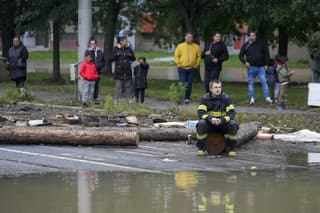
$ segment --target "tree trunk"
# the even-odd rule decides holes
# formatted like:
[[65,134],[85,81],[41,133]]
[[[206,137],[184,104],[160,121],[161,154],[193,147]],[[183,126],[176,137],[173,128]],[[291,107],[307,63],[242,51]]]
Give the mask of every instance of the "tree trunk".
[[[191,138],[195,140],[196,138],[196,129],[189,128],[149,128],[127,127],[92,127],[88,128],[82,128],[78,130],[87,130],[91,129],[93,131],[109,131],[132,132],[138,132],[140,140],[143,141],[180,141],[187,140],[189,135],[191,135]],[[241,145],[246,142],[252,139],[257,135],[258,130],[258,126],[255,122],[246,123],[240,124],[239,130],[237,134],[238,140],[238,145]],[[68,130],[75,130],[76,127],[71,127],[66,127],[63,129]]]
[[287,56],[288,52],[288,37],[289,37],[286,27],[279,27],[278,29],[279,33],[278,42],[278,54],[282,56]]
[[46,128],[36,127],[1,127],[0,141],[1,143],[10,144],[43,144],[66,145],[107,145],[126,146],[130,145],[137,146],[139,141],[139,135],[135,132],[111,131],[96,131],[89,128],[81,130],[77,129]]
[[55,81],[59,81],[61,80],[60,69],[60,25],[58,21],[53,21],[53,80]]
[[[176,128],[136,128],[102,127],[92,128],[74,127],[70,126],[61,128],[62,127],[1,127],[0,143],[5,144],[42,144],[65,145],[111,145],[124,146],[131,145],[138,146],[139,140],[148,141],[161,141],[165,142],[176,141],[187,141],[189,137],[194,140],[196,139],[196,129]],[[238,139],[237,144],[239,146],[252,139],[257,135],[258,127],[255,122],[241,124],[237,135]]]
[[8,25],[6,29],[4,29],[1,31],[2,47],[2,56],[6,58],[8,58],[8,51],[11,46],[12,46],[12,42],[13,38],[15,35],[15,26],[13,25]]
[[115,30],[119,13],[120,13],[120,3],[117,3],[117,1],[113,0],[111,4],[108,8],[104,8],[106,9],[106,19],[104,25],[105,38],[104,49],[104,56],[106,61],[105,66],[106,74],[108,75],[112,75],[112,61],[111,63],[113,45],[114,41]]
[[[196,138],[196,130],[194,129],[178,128],[142,128],[138,130],[140,137],[141,140],[148,141],[179,141],[188,140],[188,135],[191,135],[191,138],[195,140]],[[248,123],[244,123],[239,125],[239,130],[237,134],[237,145],[239,146],[243,144],[248,141],[252,140],[257,134],[258,130],[258,126],[255,122],[252,122]]]

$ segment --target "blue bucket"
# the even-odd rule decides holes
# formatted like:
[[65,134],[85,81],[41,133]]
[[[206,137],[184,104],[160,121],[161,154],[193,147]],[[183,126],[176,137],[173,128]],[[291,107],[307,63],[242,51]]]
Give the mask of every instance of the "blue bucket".
[[189,120],[187,121],[186,122],[186,128],[196,128],[196,124],[198,123],[198,120]]

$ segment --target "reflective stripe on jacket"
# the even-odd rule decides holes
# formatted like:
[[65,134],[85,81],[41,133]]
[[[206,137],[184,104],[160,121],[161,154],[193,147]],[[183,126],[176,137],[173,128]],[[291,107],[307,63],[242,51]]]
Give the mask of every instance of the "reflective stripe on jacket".
[[234,120],[235,116],[235,113],[234,106],[232,103],[230,96],[225,93],[222,92],[220,96],[214,97],[210,94],[212,93],[208,93],[201,98],[200,103],[198,109],[198,115],[199,119],[206,119],[210,122],[213,117],[216,118],[220,118],[224,120],[225,122],[229,122],[230,120]]

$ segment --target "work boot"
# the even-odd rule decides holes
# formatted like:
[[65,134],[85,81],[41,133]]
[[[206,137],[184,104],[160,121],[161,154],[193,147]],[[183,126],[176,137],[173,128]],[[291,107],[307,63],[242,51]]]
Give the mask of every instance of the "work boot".
[[185,99],[184,102],[184,104],[188,105],[189,103],[190,105],[190,100],[189,99]]
[[234,151],[229,151],[228,154],[229,157],[236,157],[236,152]]
[[197,156],[205,156],[208,154],[203,150],[198,150],[197,152]]

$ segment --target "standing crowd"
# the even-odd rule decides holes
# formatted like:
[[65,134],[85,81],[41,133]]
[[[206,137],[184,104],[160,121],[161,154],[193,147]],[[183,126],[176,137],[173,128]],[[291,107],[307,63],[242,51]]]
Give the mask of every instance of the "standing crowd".
[[[274,59],[270,59],[268,46],[266,41],[258,39],[255,32],[248,32],[248,41],[243,44],[240,51],[239,56],[240,61],[244,64],[247,70],[249,104],[252,105],[255,103],[255,93],[254,86],[256,78],[258,78],[261,84],[266,103],[273,103],[272,97],[278,104],[277,109],[282,110],[286,108],[284,100],[287,100],[287,88],[290,81],[290,77],[295,73],[287,68],[288,58],[285,56],[276,55]],[[227,48],[221,38],[221,34],[217,31],[213,36],[211,42],[207,43],[200,54],[200,46],[193,42],[193,34],[189,32],[185,34],[184,42],[180,43],[175,50],[174,57],[177,67],[180,82],[185,83],[186,87],[184,104],[189,104],[192,90],[192,84],[194,76],[200,65],[200,58],[204,60],[205,67],[204,78],[204,89],[206,93],[210,92],[209,82],[213,80],[219,80],[222,69],[223,62],[229,59],[229,56]],[[269,92],[273,90],[273,96]]]
[[[290,78],[295,72],[288,70],[288,57],[277,55],[274,59],[270,59],[267,42],[257,39],[255,32],[250,32],[248,41],[242,45],[239,55],[240,61],[244,64],[247,69],[249,104],[252,105],[255,103],[255,95],[254,86],[256,77],[258,77],[262,87],[263,94],[267,103],[278,102],[277,109],[282,110],[286,108],[285,102],[287,101],[287,91]],[[189,104],[192,91],[192,85],[195,74],[199,70],[201,58],[204,60],[205,67],[204,78],[204,89],[206,93],[210,93],[210,81],[219,79],[222,70],[223,62],[229,59],[228,49],[222,40],[220,32],[215,33],[212,37],[212,41],[206,44],[203,50],[200,52],[200,46],[193,42],[193,34],[189,32],[185,34],[184,41],[177,46],[174,54],[174,58],[177,68],[179,81],[186,84],[184,103]],[[117,37],[117,43],[113,49],[111,60],[115,65],[113,73],[115,81],[114,103],[118,103],[123,98],[129,99],[130,102],[135,100],[144,104],[145,90],[147,87],[147,78],[149,66],[145,57],[140,57],[137,61],[131,44],[128,39],[126,30],[121,30]],[[89,42],[89,46],[85,53],[85,58],[80,68],[80,74],[84,81],[83,87],[82,102],[84,108],[91,103],[98,103],[99,89],[100,80],[105,64],[104,55],[102,51],[97,45],[97,41],[93,37]],[[24,46],[19,37],[15,36],[13,40],[13,46],[9,49],[7,60],[9,65],[10,77],[16,83],[16,87],[22,92],[26,91],[24,86],[27,76],[27,61],[29,54],[27,48]],[[317,43],[311,47],[311,66],[313,82],[319,82],[320,62],[318,51],[320,45]]]
[[[137,61],[132,47],[128,40],[126,32],[127,31],[121,30],[117,38],[117,45],[113,48],[111,61],[115,63],[114,73],[113,74],[115,80],[114,103],[117,104],[123,97],[131,102],[135,99],[137,102],[144,103],[145,90],[147,87],[147,76],[149,67],[145,57],[140,57]],[[90,103],[94,103],[98,104],[99,102],[98,98],[100,77],[105,64],[105,60],[102,52],[97,45],[96,39],[92,38],[89,43],[89,47],[86,51],[84,60],[80,67],[80,74],[83,79],[82,98],[82,103],[83,107],[87,107]],[[131,71],[133,67],[134,72]]]

